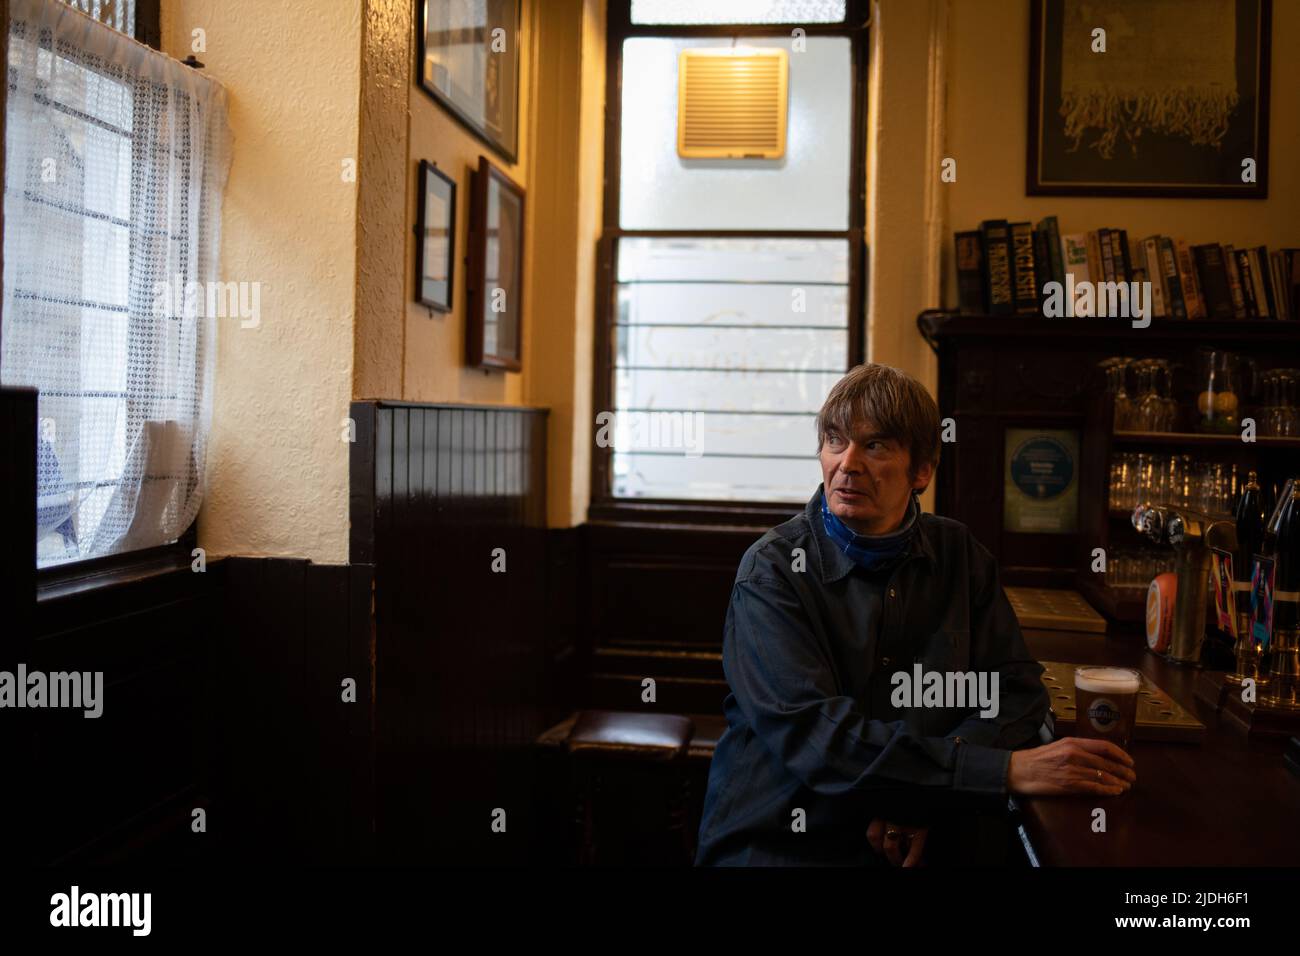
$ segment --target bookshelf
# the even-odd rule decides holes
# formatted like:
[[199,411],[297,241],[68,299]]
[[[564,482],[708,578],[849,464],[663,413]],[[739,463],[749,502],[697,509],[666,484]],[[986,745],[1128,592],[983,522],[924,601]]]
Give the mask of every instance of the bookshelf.
[[[1187,431],[1164,433],[1112,432],[1113,413],[1097,363],[1112,355],[1167,359],[1175,366],[1174,395],[1182,409],[1190,408],[1196,384],[1197,350],[1215,346],[1254,358],[1260,369],[1300,366],[1300,322],[1283,320],[1156,320],[1138,330],[1122,319],[971,315],[935,309],[918,315],[918,330],[938,357],[938,399],[941,416],[957,420],[957,442],[943,447],[936,483],[936,512],[962,521],[999,560],[1005,585],[1075,588],[1112,621],[1141,621],[1146,595],[1108,589],[1087,571],[1093,547],[1135,547],[1141,542],[1123,514],[1112,515],[1109,506],[1109,463],[1111,454],[1152,449],[1164,454],[1184,453],[1264,471],[1300,474],[1300,438],[1261,438],[1249,445],[1235,435],[1212,435]],[[1006,429],[1021,427],[1077,429],[1080,439],[1079,513],[1077,534],[1020,534],[1004,531],[1002,502]]]

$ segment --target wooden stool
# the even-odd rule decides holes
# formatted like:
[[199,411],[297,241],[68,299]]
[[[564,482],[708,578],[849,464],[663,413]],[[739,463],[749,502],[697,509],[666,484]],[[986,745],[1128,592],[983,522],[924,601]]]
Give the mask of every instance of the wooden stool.
[[694,732],[694,722],[682,715],[633,712],[587,711],[580,713],[565,742],[577,798],[578,862],[581,866],[598,864],[598,847],[602,834],[598,819],[611,817],[611,798],[632,793],[630,788],[619,788],[613,781],[645,780],[660,784],[665,795],[664,816],[658,821],[643,819],[637,829],[651,837],[658,833],[671,839],[652,844],[669,851],[665,854],[650,854],[657,859],[613,861],[618,863],[651,862],[690,864],[694,861],[695,844],[693,828],[687,818],[690,804],[689,779],[684,766]]

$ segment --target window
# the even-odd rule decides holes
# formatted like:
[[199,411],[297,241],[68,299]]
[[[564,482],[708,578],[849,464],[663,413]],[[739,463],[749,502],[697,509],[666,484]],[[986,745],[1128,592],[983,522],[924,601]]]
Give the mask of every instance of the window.
[[44,567],[175,542],[192,523],[201,500],[216,326],[193,300],[199,285],[216,279],[220,194],[230,151],[224,93],[218,85],[54,0],[14,0],[11,5],[5,204],[3,329],[0,338],[0,381],[38,389],[37,508],[37,564]]
[[[593,454],[593,515],[618,515],[634,503],[701,516],[714,506],[767,508],[805,501],[816,469],[814,418],[832,384],[861,359],[863,286],[865,41],[860,5],[845,2],[617,0],[610,7],[607,179],[597,334],[595,409],[606,414]],[[734,50],[751,63],[775,50],[786,52],[788,71],[784,153],[775,158],[685,158],[679,150],[679,64],[685,51]],[[748,132],[759,109],[710,90],[699,99],[705,120],[720,121],[722,143],[740,125]]]

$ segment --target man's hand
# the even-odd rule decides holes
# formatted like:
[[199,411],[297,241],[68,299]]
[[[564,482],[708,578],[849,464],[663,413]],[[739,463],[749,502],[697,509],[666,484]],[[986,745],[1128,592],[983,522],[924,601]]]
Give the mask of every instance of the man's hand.
[[876,852],[884,855],[894,866],[915,867],[920,865],[929,828],[906,828],[877,818],[872,820],[867,831],[868,841]]
[[1058,795],[1084,793],[1112,796],[1121,794],[1128,790],[1136,780],[1133,757],[1111,742],[1086,738],[1068,737],[1049,744],[1031,749],[1014,751],[1011,756],[1007,782],[1010,792],[1031,795]]

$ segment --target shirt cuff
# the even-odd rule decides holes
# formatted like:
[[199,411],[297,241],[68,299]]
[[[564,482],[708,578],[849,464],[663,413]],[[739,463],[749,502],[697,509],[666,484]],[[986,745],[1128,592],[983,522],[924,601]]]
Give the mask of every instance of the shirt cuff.
[[962,742],[957,745],[956,764],[954,772],[954,789],[973,792],[1003,794],[1008,793],[1007,780],[1011,751],[1003,749]]

